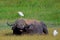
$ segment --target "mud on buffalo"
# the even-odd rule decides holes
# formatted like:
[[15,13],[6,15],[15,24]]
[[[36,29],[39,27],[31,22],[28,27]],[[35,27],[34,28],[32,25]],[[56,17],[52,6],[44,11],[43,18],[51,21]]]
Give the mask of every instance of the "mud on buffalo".
[[14,34],[21,34],[25,33],[32,34],[48,34],[48,32],[47,25],[44,23],[36,20],[30,19],[17,19],[14,23],[10,24],[7,22],[7,25],[12,26],[13,35]]

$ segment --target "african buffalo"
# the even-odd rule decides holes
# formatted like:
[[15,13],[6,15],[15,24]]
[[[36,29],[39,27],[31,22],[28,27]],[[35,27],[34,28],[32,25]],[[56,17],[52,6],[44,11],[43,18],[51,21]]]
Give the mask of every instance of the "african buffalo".
[[28,19],[30,20],[26,19],[20,19],[16,20],[13,24],[10,25],[8,22],[6,23],[10,26],[12,26],[13,34],[17,34],[28,33],[33,34],[35,33],[40,34],[44,34],[42,33],[48,34],[48,30],[46,25],[45,24],[45,23],[35,20],[32,20]]

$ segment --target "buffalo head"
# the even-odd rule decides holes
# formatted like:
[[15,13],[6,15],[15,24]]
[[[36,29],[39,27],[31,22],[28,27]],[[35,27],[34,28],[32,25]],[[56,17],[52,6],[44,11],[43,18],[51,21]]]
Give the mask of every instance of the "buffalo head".
[[7,23],[9,22],[6,23],[10,26],[12,26],[13,34],[20,34],[26,31],[25,30],[24,28],[28,26],[27,25],[24,19],[19,19],[17,20],[12,24]]

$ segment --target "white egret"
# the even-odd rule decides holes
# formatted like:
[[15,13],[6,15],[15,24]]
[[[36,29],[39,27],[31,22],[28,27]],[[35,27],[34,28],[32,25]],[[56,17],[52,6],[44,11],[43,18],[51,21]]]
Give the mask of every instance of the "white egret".
[[53,32],[53,36],[56,36],[58,34],[57,30],[54,30]]
[[21,16],[24,16],[23,12],[19,12],[17,13]]

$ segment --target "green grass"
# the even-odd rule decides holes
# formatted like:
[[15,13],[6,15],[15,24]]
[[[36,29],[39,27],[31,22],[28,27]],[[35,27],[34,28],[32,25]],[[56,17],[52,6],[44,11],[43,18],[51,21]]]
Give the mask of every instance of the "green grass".
[[[20,18],[22,17],[18,15],[18,11],[22,11],[23,12],[25,16],[21,18],[23,18],[30,19],[36,19],[42,21],[43,21],[48,25],[46,26],[51,27],[50,23],[51,24],[54,24],[53,27],[59,27],[60,25],[60,0],[0,0],[0,29],[6,28],[10,28],[8,27],[7,27],[6,23],[7,19],[9,21],[10,19],[13,23],[15,19],[16,20],[18,18]],[[1,21],[2,21],[2,22],[1,23]],[[4,26],[5,26],[5,27],[4,28]]]
[[59,17],[60,13],[60,0],[0,0],[0,21],[2,19],[6,20],[4,19],[13,19],[20,18],[20,17],[17,12],[20,11],[22,11],[25,15],[23,18],[38,19],[39,20],[49,21],[53,21],[60,22],[59,19],[60,21],[60,15]]

